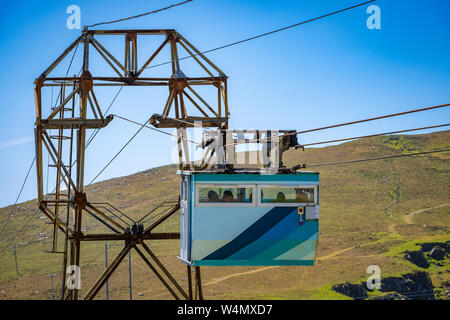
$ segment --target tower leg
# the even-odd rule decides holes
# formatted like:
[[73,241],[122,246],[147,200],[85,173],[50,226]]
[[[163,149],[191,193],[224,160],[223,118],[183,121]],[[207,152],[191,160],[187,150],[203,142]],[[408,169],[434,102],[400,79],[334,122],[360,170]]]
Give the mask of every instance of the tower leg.
[[198,293],[198,298],[199,300],[203,300],[203,294],[202,289],[201,278],[200,267],[195,267],[195,273],[196,291],[196,297]]
[[189,300],[193,300],[192,280],[192,273],[191,266],[189,265],[187,265],[187,270],[188,284],[188,288]]

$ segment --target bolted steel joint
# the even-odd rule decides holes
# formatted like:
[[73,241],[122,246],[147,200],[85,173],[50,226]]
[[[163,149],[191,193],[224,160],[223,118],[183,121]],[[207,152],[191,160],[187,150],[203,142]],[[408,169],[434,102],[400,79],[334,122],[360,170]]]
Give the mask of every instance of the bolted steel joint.
[[84,209],[86,206],[87,202],[87,198],[86,193],[75,192],[75,194],[73,198],[73,200],[78,209]]
[[169,87],[171,90],[175,90],[174,89],[180,92],[186,88],[188,84],[186,80],[184,79],[175,79],[173,78],[169,80]]

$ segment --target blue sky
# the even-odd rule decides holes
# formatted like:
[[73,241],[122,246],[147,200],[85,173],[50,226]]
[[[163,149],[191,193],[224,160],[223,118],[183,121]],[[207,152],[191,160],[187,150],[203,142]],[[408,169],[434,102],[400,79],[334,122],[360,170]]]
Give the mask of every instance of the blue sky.
[[[207,56],[229,76],[230,128],[254,128],[305,129],[449,102],[450,82],[450,2],[445,0],[380,0],[375,3],[381,8],[381,30],[369,30],[366,26],[366,6],[292,29],[212,53]],[[0,207],[14,202],[34,153],[33,133],[35,117],[33,91],[33,81],[81,32],[66,28],[66,8],[74,3],[81,8],[82,25],[122,18],[170,5],[178,1],[70,1],[4,1],[0,3],[2,39],[0,43],[0,67],[2,71],[0,133]],[[153,15],[104,27],[110,28],[175,28],[200,50],[205,50],[314,17],[355,4],[360,1],[335,0],[323,1],[274,1],[196,0],[191,3]],[[125,175],[170,162],[173,143],[170,138],[145,129],[101,176],[99,180]],[[300,137],[302,143],[445,123],[450,119],[450,110],[441,109],[408,116],[308,134]],[[136,126],[116,120],[101,132],[87,152],[86,181],[90,181],[136,130]],[[120,94],[111,112],[141,121],[156,113],[161,113],[166,92],[160,90],[139,92],[132,89]],[[30,200],[36,196],[36,177],[34,168],[20,200]],[[114,90],[97,94],[104,110],[113,97]]]

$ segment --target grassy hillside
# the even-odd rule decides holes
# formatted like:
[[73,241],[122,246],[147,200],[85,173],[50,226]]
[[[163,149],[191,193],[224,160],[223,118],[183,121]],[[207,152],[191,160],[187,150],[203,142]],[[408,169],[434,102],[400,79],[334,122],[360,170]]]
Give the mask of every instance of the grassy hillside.
[[[420,268],[403,258],[403,251],[414,249],[417,242],[450,240],[450,152],[411,157],[323,167],[319,167],[321,200],[318,257],[315,267],[204,267],[202,273],[205,297],[211,299],[233,298],[240,299],[345,299],[346,297],[331,290],[333,284],[365,281],[369,275],[365,272],[369,265],[379,265],[383,277],[400,275]],[[0,299],[50,299],[51,280],[47,275],[55,273],[57,286],[60,281],[60,255],[44,253],[50,249],[51,228],[35,209],[35,201],[28,201],[18,206],[0,243]],[[91,186],[87,191],[90,202],[107,201],[132,217],[140,217],[161,201],[178,198],[178,179],[174,165],[149,170],[125,177],[104,181]],[[287,165],[320,163],[381,156],[450,147],[450,130],[426,135],[388,136],[354,141],[331,147],[287,151],[284,161]],[[138,256],[132,253],[134,298],[139,299],[170,299],[169,295]],[[82,243],[82,285],[85,291],[104,269],[104,243]],[[186,285],[185,266],[175,258],[178,253],[178,240],[149,242],[152,248],[182,284]],[[111,299],[128,299],[128,263],[126,259],[109,281]],[[449,265],[439,266],[433,265],[424,270],[429,273],[435,288],[450,280]],[[168,222],[160,226],[160,230],[177,231],[179,218],[175,214]],[[87,232],[105,230],[98,223],[87,218]],[[109,252],[110,261],[123,244],[112,243]],[[12,244],[17,246],[17,254],[20,276],[16,273]],[[0,208],[0,220],[2,226],[10,208]],[[104,288],[97,297],[104,298]]]

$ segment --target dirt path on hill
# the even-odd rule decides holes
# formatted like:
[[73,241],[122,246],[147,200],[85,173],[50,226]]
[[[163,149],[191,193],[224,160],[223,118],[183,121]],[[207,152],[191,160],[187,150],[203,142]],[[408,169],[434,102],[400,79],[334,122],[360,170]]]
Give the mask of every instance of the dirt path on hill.
[[[203,286],[207,286],[222,282],[231,278],[238,277],[246,275],[264,271],[276,268],[279,266],[269,266],[253,270],[231,274],[221,277],[213,279],[208,282],[203,284]],[[318,260],[322,261],[333,257],[359,247],[374,244],[381,240],[378,240],[361,245],[354,246],[338,250],[331,253],[325,256],[317,258]],[[429,210],[441,208],[449,205],[448,203],[444,204],[438,206],[426,208],[414,211],[407,214],[403,217],[406,224],[413,224],[412,220],[415,215]],[[388,229],[391,233],[398,234],[395,230],[396,223],[394,223],[390,225],[389,224]]]
[[266,266],[268,267],[264,267],[257,269],[248,271],[237,273],[232,274],[217,278],[214,279],[202,285],[205,286],[206,286],[218,283],[226,280],[232,278],[259,272],[276,268],[279,266]]
[[[413,218],[415,215],[429,210],[441,208],[446,206],[450,205],[449,203],[448,203],[437,206],[426,208],[410,212],[402,217],[405,223],[409,225],[412,224],[413,224]],[[388,231],[391,233],[399,235],[399,234],[395,229],[395,228],[398,224],[396,223],[394,223],[388,226]]]
[[404,219],[405,223],[410,224],[414,223],[412,221],[412,220],[414,216],[415,215],[429,210],[441,208],[449,205],[448,202],[447,204],[443,204],[438,206],[422,209],[411,212],[406,215],[405,215],[403,219]]

